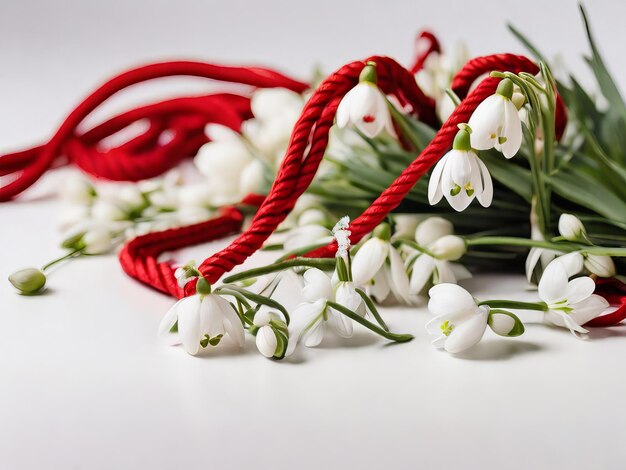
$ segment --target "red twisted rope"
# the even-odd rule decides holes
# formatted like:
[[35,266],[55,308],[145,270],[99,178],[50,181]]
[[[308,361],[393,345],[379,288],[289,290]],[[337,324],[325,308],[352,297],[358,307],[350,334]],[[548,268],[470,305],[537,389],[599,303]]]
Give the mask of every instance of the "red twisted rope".
[[[301,93],[309,86],[268,69],[252,67],[229,67],[189,61],[150,64],[125,72],[113,78],[97,89],[71,112],[47,144],[0,157],[0,175],[13,175],[11,181],[0,188],[0,201],[9,200],[29,187],[48,169],[53,166],[69,141],[75,138],[77,126],[100,104],[122,89],[144,81],[169,76],[181,75],[194,76],[261,87],[284,87]],[[191,112],[188,108],[182,116],[188,116],[178,123],[178,131],[187,127],[196,128],[193,145],[183,136],[174,137],[174,142],[157,149],[140,159],[120,157],[124,152],[113,158],[100,158],[99,163],[87,162],[90,157],[102,157],[101,153],[88,151],[75,142],[69,146],[74,150],[73,156],[98,176],[105,174],[119,177],[127,172],[135,179],[143,179],[155,175],[151,163],[153,158],[159,171],[165,167],[170,156],[175,153],[179,155],[185,152],[173,152],[172,149],[190,151],[201,145],[197,130],[200,126],[197,121],[191,121],[193,115],[206,115],[207,110],[200,110],[202,102],[198,101]],[[156,144],[158,136],[157,131],[159,125],[158,120],[152,123],[152,129],[129,146],[131,150],[137,144]],[[236,119],[233,112],[221,118],[217,109],[209,118],[224,121],[237,129],[243,117]],[[162,108],[192,106],[193,98],[186,102],[172,101],[162,103]],[[112,120],[101,127],[100,131],[111,128],[128,118],[128,114]],[[159,114],[158,104],[156,109],[135,110],[137,115],[144,113],[153,117]],[[212,104],[217,105],[219,100],[215,99]],[[228,99],[224,98],[224,110]],[[161,115],[161,125],[165,122]],[[175,159],[170,165],[177,164]]]
[[[327,145],[329,131],[333,123],[336,110],[341,99],[358,81],[358,76],[367,61],[376,61],[380,87],[387,93],[395,95],[403,105],[408,105],[419,115],[432,121],[436,119],[434,111],[434,102],[423,94],[408,71],[393,60],[385,57],[372,57],[366,61],[347,64],[325,80],[307,102],[300,118],[294,128],[289,145],[272,189],[259,208],[249,228],[228,247],[205,260],[199,267],[200,272],[211,282],[216,282],[223,274],[242,262],[259,249],[263,243],[290,212],[298,198],[308,187],[320,163]],[[163,271],[172,270],[166,262],[160,265],[155,285],[142,267],[145,263],[155,267],[158,254],[169,249],[165,238],[159,246],[158,237],[146,235],[133,240],[131,249],[124,249],[120,255],[120,260],[125,271],[135,278],[160,290],[177,295],[181,293],[173,289],[163,288],[162,276],[171,279],[172,274],[164,275]],[[169,237],[177,237],[192,229],[196,235],[191,243],[204,242],[202,234],[191,226],[167,231]],[[186,292],[192,293],[195,285],[189,282]],[[139,251],[145,241],[150,250]],[[145,256],[152,258],[146,262]]]
[[612,305],[617,307],[616,310],[608,314],[597,317],[584,325],[587,327],[604,327],[617,325],[626,318],[626,284],[615,278],[598,278],[596,281],[596,288],[595,293],[602,296]]
[[422,31],[417,36],[415,41],[416,51],[416,56],[413,64],[410,68],[410,73],[415,74],[422,69],[427,58],[433,53],[441,53],[441,46],[436,36],[432,33],[428,31]]

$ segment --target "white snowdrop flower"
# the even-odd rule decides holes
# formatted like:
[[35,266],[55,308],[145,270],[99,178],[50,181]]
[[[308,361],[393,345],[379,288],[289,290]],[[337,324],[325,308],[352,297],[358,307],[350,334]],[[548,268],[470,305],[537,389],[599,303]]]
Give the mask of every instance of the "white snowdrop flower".
[[211,186],[208,182],[201,182],[197,183],[193,183],[182,186],[179,188],[177,198],[177,205],[179,209],[196,208],[206,208],[211,207],[214,196],[214,192]]
[[466,251],[466,245],[463,239],[453,235],[453,226],[449,221],[440,217],[430,217],[418,226],[415,236],[418,245],[426,249],[429,253],[415,253],[415,261],[413,265],[410,280],[410,292],[415,295],[419,294],[430,281],[434,284],[449,283],[455,283],[462,279],[471,278],[471,273],[461,264],[452,262],[462,257]]
[[85,232],[82,238],[82,241],[84,245],[84,253],[92,255],[103,254],[110,251],[115,245],[115,240],[113,235],[108,228],[100,227],[95,227]]
[[98,199],[93,204],[91,212],[93,218],[101,222],[120,221],[127,219],[128,215],[126,211],[114,202],[103,199]]
[[364,286],[377,300],[382,301],[392,292],[398,301],[410,303],[409,288],[409,280],[405,270],[403,261],[399,253],[390,241],[390,227],[386,223],[378,226],[374,231],[373,236],[362,245],[352,259],[352,272],[354,284],[358,286]]
[[[343,283],[343,287],[338,286],[336,293],[333,287],[331,278],[322,271],[316,268],[307,270],[304,274],[304,287],[302,291],[303,302],[298,305],[291,316],[294,324],[289,337],[296,338],[308,347],[313,347],[320,344],[328,328],[332,329],[341,337],[352,337],[353,329],[352,320],[327,305],[328,301],[334,301],[353,311],[357,309],[362,299],[356,293],[352,294],[349,287]],[[291,354],[297,342],[291,340],[286,355]],[[358,304],[356,299],[355,294],[358,298]]]
[[119,188],[115,195],[114,201],[128,212],[135,210],[144,206],[146,202],[143,195],[137,185],[131,184],[129,185],[125,185]]
[[354,126],[365,135],[371,138],[377,137],[384,129],[392,136],[396,136],[387,100],[376,84],[376,77],[375,66],[367,64],[361,73],[360,82],[344,96],[338,107],[336,115],[336,121],[339,128],[344,128],[348,126]]
[[419,224],[424,220],[424,216],[417,214],[393,214],[393,234],[392,239],[402,239],[413,238],[414,235]]
[[587,333],[586,329],[581,326],[598,316],[609,306],[608,302],[601,296],[593,294],[595,287],[594,281],[589,277],[579,277],[569,281],[566,269],[562,262],[555,260],[548,265],[542,276],[538,286],[538,294],[541,300],[546,304],[548,309],[544,314],[544,321],[560,327],[566,327],[575,335]]
[[237,344],[241,347],[244,345],[244,328],[237,314],[228,301],[219,295],[206,292],[186,297],[178,301],[165,315],[159,326],[159,336],[170,335],[172,329],[177,323],[177,332],[174,336],[175,344],[182,343],[187,353],[194,355],[198,353],[201,347],[205,347],[209,345],[216,346],[226,334]]
[[487,167],[470,147],[470,129],[462,125],[454,140],[453,149],[446,153],[435,166],[429,180],[428,197],[431,205],[437,204],[444,196],[455,210],[460,212],[467,208],[475,197],[483,207],[489,207],[493,197],[493,183]]
[[503,153],[506,158],[512,158],[519,150],[522,140],[522,125],[518,110],[511,99],[513,94],[513,82],[508,79],[503,79],[500,83],[495,94],[485,99],[476,109],[470,118],[468,125],[472,129],[471,140],[471,147],[480,150],[487,150],[494,147]]
[[254,157],[241,139],[225,139],[227,140],[212,141],[205,144],[200,148],[194,160],[196,167],[207,179],[206,185],[210,188],[211,204],[216,205],[226,204],[238,201],[244,194],[241,193],[241,175],[249,164],[254,161]]
[[448,352],[454,354],[462,352],[477,344],[483,337],[489,318],[489,306],[478,306],[471,294],[461,287],[455,284],[439,284],[430,289],[429,293],[430,299],[428,305],[428,309],[435,317],[426,324],[426,331],[435,338],[431,343],[438,348],[443,348]]
[[281,358],[285,355],[288,342],[288,328],[281,315],[277,312],[264,305],[260,307],[258,312],[255,314],[253,323],[258,329],[256,336],[256,344],[257,348],[262,355],[268,358],[276,357]]
[[298,218],[298,225],[302,226],[307,225],[311,225],[315,224],[320,225],[327,225],[329,222],[329,218],[325,212],[321,209],[315,208],[307,209],[300,214]]
[[587,235],[586,230],[579,218],[572,214],[563,213],[559,218],[558,226],[558,230],[561,236],[567,240],[572,241],[579,241],[587,239]]
[[84,176],[77,173],[70,173],[65,179],[65,180],[59,189],[59,194],[62,199],[73,204],[87,205],[91,204],[96,196],[96,191],[94,185]]

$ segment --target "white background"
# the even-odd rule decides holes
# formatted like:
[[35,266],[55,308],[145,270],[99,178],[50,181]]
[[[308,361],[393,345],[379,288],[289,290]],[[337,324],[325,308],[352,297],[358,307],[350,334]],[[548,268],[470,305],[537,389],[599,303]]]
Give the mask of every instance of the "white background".
[[[335,468],[624,468],[626,428],[624,360],[626,349],[625,328],[593,332],[590,341],[577,341],[568,332],[531,324],[520,340],[499,339],[488,332],[484,342],[460,359],[432,349],[422,328],[427,316],[423,309],[397,309],[386,312],[393,329],[418,335],[413,343],[391,346],[362,330],[350,341],[327,341],[317,350],[305,350],[283,364],[263,359],[250,340],[243,352],[219,348],[204,357],[190,358],[180,349],[161,346],[155,339],[157,324],[172,301],[135,283],[123,274],[114,256],[76,261],[54,273],[46,296],[28,298],[15,295],[4,280],[0,285],[0,468],[13,469]],[[587,49],[575,2],[538,1],[432,2],[322,1],[309,2],[109,1],[5,2],[0,3],[0,146],[3,152],[46,139],[79,99],[108,76],[130,66],[157,59],[188,57],[226,63],[271,65],[306,79],[317,62],[328,71],[348,61],[380,52],[410,63],[414,35],[424,24],[434,28],[446,46],[465,38],[474,54],[523,51],[506,30],[505,22],[510,19],[551,57],[559,52],[572,70],[585,71],[579,56]],[[0,207],[0,278],[23,266],[40,265],[58,253],[55,215],[60,205],[46,196],[60,180],[51,176],[27,197]],[[622,88],[626,83],[626,66],[623,60],[625,3],[616,1],[587,2],[597,39]],[[472,280],[467,285],[477,297],[533,298],[521,278],[491,276]],[[203,85],[198,80],[149,86],[151,92],[198,90]],[[124,107],[148,96],[143,92],[110,105]],[[194,249],[196,256],[207,256],[216,246]]]

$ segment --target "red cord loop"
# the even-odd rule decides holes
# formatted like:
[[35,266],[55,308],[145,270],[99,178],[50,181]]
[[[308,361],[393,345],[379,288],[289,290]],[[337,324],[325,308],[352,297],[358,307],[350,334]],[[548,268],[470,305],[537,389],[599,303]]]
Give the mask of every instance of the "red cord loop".
[[589,327],[603,327],[614,326],[626,319],[626,284],[615,278],[598,278],[596,281],[596,288],[595,293],[603,297],[613,306],[618,307],[615,311],[595,318],[583,326]]
[[[190,61],[178,61],[152,64],[127,71],[113,78],[97,89],[71,112],[48,143],[38,147],[0,157],[0,174],[10,181],[0,188],[0,201],[7,201],[31,186],[52,166],[67,163],[58,159],[64,151],[82,168],[95,176],[113,179],[138,180],[155,176],[178,163],[183,157],[194,153],[204,141],[201,131],[207,122],[216,122],[238,129],[242,121],[250,115],[248,99],[244,97],[233,95],[220,95],[184,98],[166,101],[127,112],[115,117],[80,136],[76,136],[77,126],[97,107],[120,90],[141,82],[163,77],[181,75],[201,77],[260,87],[284,87],[300,93],[307,89],[308,85],[267,69],[252,67],[229,67]],[[101,139],[139,119],[149,119],[150,127],[146,132],[129,143],[107,152],[99,151],[93,147]],[[172,139],[166,143],[161,144],[159,137],[165,129],[172,131]]]

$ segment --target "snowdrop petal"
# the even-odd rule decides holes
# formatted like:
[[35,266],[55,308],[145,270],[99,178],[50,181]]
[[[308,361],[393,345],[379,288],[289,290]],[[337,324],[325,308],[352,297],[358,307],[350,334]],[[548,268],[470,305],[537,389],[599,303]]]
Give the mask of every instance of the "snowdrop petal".
[[362,247],[357,252],[352,261],[352,266],[353,280],[356,285],[364,285],[373,278],[383,265],[389,252],[389,243],[378,238],[374,237],[364,243]]
[[432,276],[435,268],[435,259],[427,254],[423,254],[418,257],[413,265],[413,269],[410,281],[410,291],[416,294],[420,293],[426,285],[426,284]]
[[319,345],[323,339],[324,335],[324,323],[322,318],[319,318],[308,330],[303,333],[302,339],[306,347],[314,347]]
[[449,159],[450,173],[451,180],[460,186],[464,186],[470,179],[471,170],[472,170],[469,156],[470,152],[457,150],[451,150]]
[[367,293],[372,297],[379,302],[383,301],[388,297],[391,290],[387,276],[384,270],[380,270],[376,275],[373,280],[373,284],[368,286]]
[[503,155],[508,159],[512,158],[519,151],[522,140],[522,129],[521,122],[518,111],[512,101],[508,99],[504,99],[504,127],[503,125],[502,133],[506,140],[501,147]]
[[593,294],[587,298],[573,305],[569,305],[574,309],[570,315],[574,321],[580,325],[583,325],[602,314],[609,306],[608,301],[599,295]]
[[447,283],[451,283],[455,284],[457,281],[456,277],[451,267],[452,263],[448,261],[442,260],[437,260],[436,264],[434,280],[435,284]]
[[[444,348],[445,345],[448,338],[448,337],[442,334],[435,339],[430,343],[434,346],[434,347],[439,349]],[[438,327],[439,331],[442,331],[439,329]]]
[[538,285],[538,294],[541,299],[548,304],[551,304],[565,299],[565,294],[568,284],[568,278],[567,273],[563,265],[555,259],[545,269]]
[[439,284],[433,287],[429,291],[430,299],[428,305],[429,311],[436,315],[444,315],[448,317],[452,315],[461,315],[474,312],[476,309],[476,304],[474,299],[468,291],[458,285],[446,283],[447,284]]
[[432,173],[430,177],[428,189],[428,195],[429,203],[433,205],[437,204],[443,197],[443,192],[441,186],[441,181],[443,172],[447,161],[449,157],[449,153],[445,154],[435,166]]
[[441,330],[440,326],[444,321],[444,315],[437,315],[427,322],[425,326],[426,331],[431,335],[441,335]]
[[336,302],[345,307],[353,311],[357,311],[363,300],[360,295],[356,291],[354,285],[350,282],[340,282],[337,286],[335,294],[335,298]]
[[450,221],[441,217],[429,217],[421,223],[418,226],[415,232],[415,238],[418,244],[423,247],[427,247],[440,238],[446,235],[454,234],[453,225]]
[[200,317],[199,313],[201,301],[199,295],[188,296],[189,301],[180,304],[178,311],[178,330],[180,339],[187,353],[193,355],[197,354],[200,348],[200,341],[203,335],[200,329]]
[[479,313],[455,325],[455,326],[444,345],[447,352],[454,354],[462,352],[477,344],[483,336],[487,325],[488,313],[488,308],[482,307]]
[[342,337],[347,338],[351,337],[353,333],[353,325],[352,320],[339,312],[329,307],[328,314],[328,322],[331,327],[336,331],[338,335]]
[[595,291],[595,282],[589,277],[580,277],[569,281],[565,293],[565,297],[570,305],[580,302],[589,297]]
[[176,302],[167,312],[161,321],[158,330],[158,336],[167,335],[176,322],[178,317],[178,309],[181,302],[188,298],[184,298]]
[[391,284],[392,289],[397,296],[399,296],[399,300],[409,303],[409,280],[406,272],[404,268],[404,264],[399,254],[395,248],[391,247],[389,250],[390,270]]
[[256,337],[256,346],[263,356],[269,358],[273,357],[273,356],[276,351],[277,344],[277,340],[276,336],[274,332],[270,326],[264,326],[258,330]]
[[492,95],[484,100],[475,110],[469,120],[468,124],[472,131],[470,138],[472,148],[479,150],[487,150],[494,147],[497,140],[497,130],[502,124],[504,112],[503,102],[504,98],[498,95]]
[[474,157],[479,169],[482,182],[482,191],[476,194],[476,197],[481,205],[484,207],[488,207],[491,205],[493,198],[493,184],[492,179],[487,167],[477,156]]
[[207,295],[203,300],[200,307],[201,315],[201,327],[207,326],[209,328],[201,330],[202,335],[207,334],[211,339],[225,334],[224,321],[221,305],[216,300],[220,297],[213,295]]
[[329,300],[333,298],[331,279],[322,271],[316,268],[311,268],[306,271],[303,276],[306,284],[302,290],[303,299],[309,302],[315,302],[321,299]]
[[527,280],[529,283],[531,282],[533,273],[537,264],[538,263],[542,253],[542,249],[534,247],[529,250],[529,252],[525,262],[525,269]]
[[228,301],[219,296],[215,296],[216,303],[220,308],[223,318],[223,327],[228,335],[239,347],[243,347],[245,342],[244,328],[238,315]]

